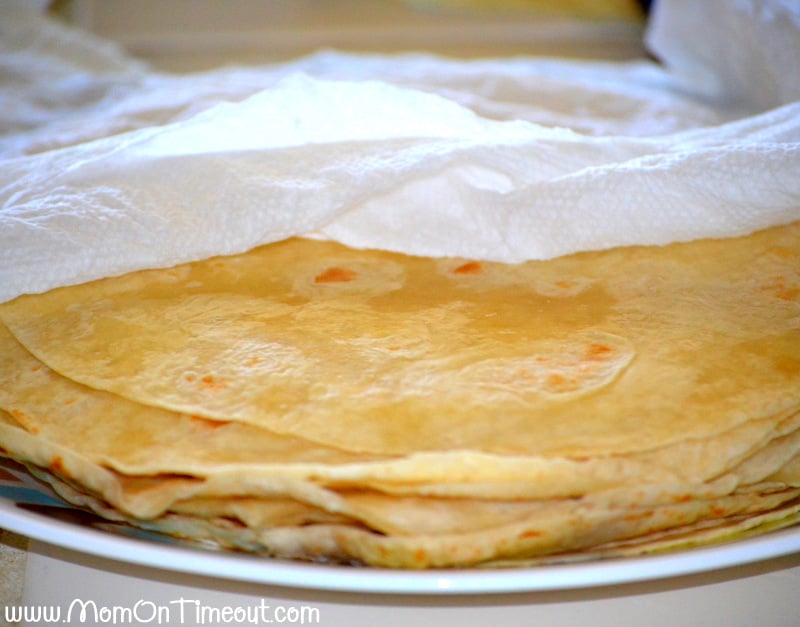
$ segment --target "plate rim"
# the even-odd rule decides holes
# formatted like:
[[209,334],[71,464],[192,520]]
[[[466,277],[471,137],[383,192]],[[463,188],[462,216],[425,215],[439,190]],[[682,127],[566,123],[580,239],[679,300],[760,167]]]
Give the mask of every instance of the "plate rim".
[[437,569],[418,571],[407,571],[297,562],[244,554],[220,552],[126,537],[20,508],[14,501],[0,496],[0,527],[29,538],[90,555],[162,570],[236,581],[318,591],[383,594],[465,595],[563,591],[658,580],[720,570],[800,553],[800,525],[737,541],[655,555],[606,559],[589,562],[535,566],[492,570],[470,569]]

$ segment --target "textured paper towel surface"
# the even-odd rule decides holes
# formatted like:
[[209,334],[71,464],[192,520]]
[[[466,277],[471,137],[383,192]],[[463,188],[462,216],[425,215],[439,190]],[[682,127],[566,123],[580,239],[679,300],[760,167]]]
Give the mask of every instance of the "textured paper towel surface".
[[[729,237],[800,218],[800,95],[795,72],[800,63],[800,7],[787,2],[694,2],[691,32],[683,20],[688,0],[661,1],[647,39],[664,64],[647,61],[617,64],[546,59],[451,61],[420,55],[388,57],[323,53],[287,64],[176,76],[153,73],[110,46],[25,13],[5,13],[0,20],[0,63],[4,82],[0,102],[0,299],[131,271],[237,252],[295,235],[323,236],[354,246],[384,248],[412,254],[467,257],[512,262],[631,244],[660,244],[703,237]],[[736,46],[728,38],[732,26],[754,47],[736,48],[737,63],[719,60]]]

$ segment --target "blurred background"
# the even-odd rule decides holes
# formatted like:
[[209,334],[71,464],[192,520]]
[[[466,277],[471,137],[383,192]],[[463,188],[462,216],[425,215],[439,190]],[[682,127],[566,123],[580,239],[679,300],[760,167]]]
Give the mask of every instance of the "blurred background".
[[47,4],[50,11],[82,28],[119,43],[128,51],[158,68],[173,71],[201,70],[228,64],[253,64],[285,60],[327,48],[366,52],[424,51],[456,57],[535,55],[619,59],[643,56],[642,36],[648,3],[633,0],[201,0],[57,0]]

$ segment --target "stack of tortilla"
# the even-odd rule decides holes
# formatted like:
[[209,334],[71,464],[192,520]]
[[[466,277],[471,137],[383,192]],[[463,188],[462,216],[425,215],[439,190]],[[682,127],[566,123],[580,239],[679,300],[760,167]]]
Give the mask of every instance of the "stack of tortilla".
[[18,298],[0,306],[0,447],[69,501],[112,519],[168,534],[268,556],[409,568],[503,565],[633,554],[712,542],[800,521],[800,222],[737,238],[590,252],[514,265],[350,249],[334,242],[290,239],[238,255],[117,277]]

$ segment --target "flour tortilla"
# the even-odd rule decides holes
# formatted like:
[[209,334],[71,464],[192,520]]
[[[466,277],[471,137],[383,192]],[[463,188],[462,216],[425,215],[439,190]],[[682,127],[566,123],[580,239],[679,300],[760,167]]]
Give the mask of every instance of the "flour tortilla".
[[[557,512],[566,518],[581,518],[583,509],[639,509],[671,503],[707,500],[749,490],[772,477],[785,467],[792,468],[800,450],[800,429],[776,439],[714,481],[705,483],[640,485],[634,488],[606,490],[578,499],[507,501],[444,498],[399,497],[363,490],[335,492],[297,481],[275,478],[264,481],[236,482],[224,477],[216,481],[169,476],[127,477],[108,469],[95,466],[88,460],[38,435],[32,435],[15,426],[9,415],[5,414],[0,429],[0,439],[7,453],[20,461],[46,467],[65,482],[78,486],[129,515],[144,518],[153,518],[182,502],[180,512],[238,518],[249,525],[267,526],[264,521],[271,518],[282,497],[356,521],[382,533],[402,535],[461,533],[506,525],[515,520],[547,518]],[[799,477],[775,486],[782,488],[800,483]],[[195,510],[189,505],[193,498]]]
[[234,257],[132,275],[22,298],[0,306],[0,371],[0,447],[71,501],[108,518],[213,545],[291,558],[332,560],[398,568],[445,567],[646,552],[796,520],[800,506],[800,223],[737,239],[607,251],[514,266],[350,250],[329,242],[290,240]]
[[0,318],[34,355],[69,379],[149,405],[223,421],[244,422],[339,449],[374,455],[407,455],[424,451],[459,451],[528,456],[595,457],[649,450],[694,438],[709,438],[746,422],[796,410],[800,401],[800,223],[739,238],[610,250],[512,266],[458,260],[415,258],[385,252],[352,250],[330,242],[292,239],[229,258],[217,258],[168,270],[148,271],[20,298],[0,306]]
[[[670,502],[719,497],[735,491],[743,482],[743,474],[738,468],[713,482],[688,484],[675,483],[640,485],[635,488],[600,491],[581,500],[571,499],[512,501],[419,497],[398,497],[365,490],[336,492],[307,482],[277,476],[255,477],[243,482],[240,477],[222,475],[204,480],[191,477],[163,475],[141,477],[127,476],[95,464],[86,458],[39,435],[32,435],[16,426],[8,414],[0,413],[0,442],[7,454],[18,461],[47,469],[62,480],[91,494],[130,516],[141,518],[153,518],[164,513],[177,502],[199,497],[211,502],[234,497],[243,511],[250,507],[250,516],[258,516],[258,501],[245,497],[285,497],[338,514],[346,515],[383,532],[409,535],[426,527],[428,534],[455,524],[459,530],[465,527],[490,527],[517,518],[531,518],[555,507],[571,513],[585,502],[599,508],[644,507]],[[749,474],[751,479],[758,480],[780,470],[800,447],[800,433],[796,433],[778,441],[772,444],[785,454],[758,456],[758,472]],[[750,459],[739,465],[748,468]],[[762,458],[773,460],[772,464],[765,463]]]
[[310,480],[334,487],[368,487],[389,493],[413,495],[512,498],[547,498],[579,495],[599,490],[656,483],[703,481],[720,474],[772,440],[800,427],[800,414],[746,422],[710,440],[691,440],[640,454],[591,459],[501,457],[469,452],[422,453],[406,458],[376,458],[333,449],[241,423],[220,423],[145,406],[75,383],[55,373],[31,355],[0,325],[0,407],[10,411],[19,426],[107,468],[129,475],[177,474],[202,478],[213,476],[242,477],[241,482],[264,476]]
[[[34,465],[35,474],[48,481],[70,502],[89,508],[113,520],[123,520],[144,528],[198,540],[213,540],[223,546],[268,553],[276,556],[360,561],[371,565],[410,568],[456,566],[496,559],[520,559],[576,550],[718,518],[755,515],[778,508],[800,496],[800,475],[793,478],[795,486],[775,482],[771,475],[781,472],[779,459],[789,459],[785,466],[792,470],[800,444],[800,432],[783,436],[738,465],[731,473],[707,484],[651,486],[597,493],[580,499],[509,502],[463,499],[400,498],[368,492],[343,493],[303,502],[314,490],[287,490],[288,484],[267,482],[259,498],[230,497],[204,497],[206,482],[177,477],[128,478],[93,465],[79,456],[13,425],[12,417],[5,413],[0,424],[0,438],[8,455]],[[134,509],[136,504],[150,506],[157,502],[163,510],[146,516]],[[762,454],[771,447],[777,448],[783,455]],[[740,486],[746,478],[766,482]]]
[[630,558],[663,553],[689,550],[710,545],[742,541],[749,538],[787,528],[800,523],[800,500],[792,499],[774,509],[751,515],[735,515],[719,519],[707,520],[626,540],[606,543],[583,551],[569,552],[529,559],[495,560],[480,564],[480,568],[529,567],[610,559]]
[[[180,514],[168,514],[152,520],[129,519],[132,525],[194,541],[210,541],[222,548],[242,550],[283,558],[368,564],[373,566],[412,569],[485,564],[495,566],[528,565],[530,556],[550,556],[552,561],[561,561],[558,556],[566,552],[566,559],[576,560],[574,551],[613,540],[621,541],[628,538],[647,537],[663,529],[680,529],[682,544],[690,543],[695,526],[699,532],[698,541],[717,541],[720,535],[708,534],[708,526],[697,521],[714,521],[746,527],[743,521],[752,519],[756,525],[771,519],[793,519],[800,509],[800,490],[784,489],[746,495],[733,495],[712,500],[687,502],[640,511],[598,510],[564,518],[558,515],[539,521],[540,526],[532,526],[529,521],[471,533],[450,534],[441,536],[384,536],[353,525],[327,524],[262,528],[241,526],[224,518],[205,518]],[[117,520],[126,520],[97,499],[86,495],[45,472],[34,469],[37,475],[49,482],[67,501],[78,502],[104,516]],[[601,552],[586,551],[585,559],[611,556],[618,548]],[[626,548],[627,555],[642,554],[649,545],[645,542],[639,551],[634,545]]]

